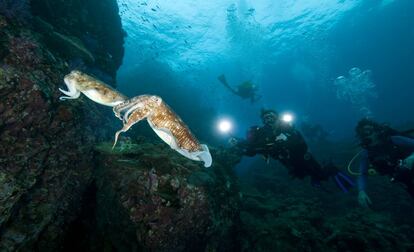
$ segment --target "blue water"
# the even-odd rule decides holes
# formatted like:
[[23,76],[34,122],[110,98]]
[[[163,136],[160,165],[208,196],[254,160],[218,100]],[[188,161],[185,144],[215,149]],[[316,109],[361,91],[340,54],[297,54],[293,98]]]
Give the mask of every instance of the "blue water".
[[[224,142],[227,136],[221,136],[216,130],[216,121],[223,117],[230,118],[234,124],[233,135],[243,136],[250,125],[260,124],[259,111],[261,107],[273,108],[281,112],[288,111],[294,114],[296,125],[304,121],[321,124],[330,134],[333,139],[353,139],[355,123],[363,117],[368,116],[382,122],[387,122],[394,126],[413,126],[414,60],[414,1],[408,0],[279,0],[220,0],[198,1],[190,0],[168,1],[146,1],[118,0],[124,28],[127,33],[125,58],[117,79],[119,89],[130,96],[146,93],[158,94],[163,97],[202,139],[212,135],[210,142]],[[251,79],[259,88],[259,94],[263,96],[260,102],[253,104],[234,95],[217,81],[217,76],[224,73],[232,86]],[[349,70],[354,67],[370,72],[370,79],[363,84],[359,79],[341,86],[335,84],[336,77],[343,76],[350,80]],[[346,94],[343,98],[341,92]]]

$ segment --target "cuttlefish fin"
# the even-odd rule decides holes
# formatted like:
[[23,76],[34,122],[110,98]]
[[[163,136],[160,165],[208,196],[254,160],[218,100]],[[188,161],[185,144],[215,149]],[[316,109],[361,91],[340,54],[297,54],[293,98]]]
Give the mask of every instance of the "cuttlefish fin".
[[170,130],[163,128],[158,128],[154,127],[152,123],[148,120],[149,123],[151,127],[159,137],[173,149],[182,155],[192,160],[199,161],[203,161],[205,167],[210,167],[212,163],[212,158],[208,148],[207,145],[201,144],[202,151],[199,151],[191,152],[178,146],[176,139],[170,131]]
[[206,168],[211,166],[212,164],[212,158],[207,146],[203,144],[201,146],[202,150],[201,151],[189,152],[188,150],[181,148],[178,147],[173,149],[180,153],[182,155],[192,160],[205,162],[204,163],[204,165]]
[[178,146],[177,142],[170,130],[163,128],[159,128],[155,127],[151,120],[147,120],[150,126],[154,131],[161,139],[162,140],[172,148],[172,149],[177,150]]
[[196,155],[199,157],[200,161],[203,161],[205,167],[210,167],[212,164],[212,158],[207,145],[203,144],[201,144],[203,151],[200,152]]

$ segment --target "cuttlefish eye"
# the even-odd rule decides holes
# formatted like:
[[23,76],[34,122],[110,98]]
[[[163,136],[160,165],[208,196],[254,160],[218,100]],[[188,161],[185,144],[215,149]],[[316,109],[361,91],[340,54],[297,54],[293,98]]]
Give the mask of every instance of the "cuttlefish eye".
[[80,75],[81,77],[81,72],[76,70],[74,70],[72,71],[64,77],[65,82],[66,81],[68,81],[78,78]]
[[69,75],[73,77],[80,76],[82,76],[82,72],[81,72],[77,70],[72,70],[70,74]]
[[162,99],[160,97],[156,96],[151,96],[150,100],[154,102],[158,105],[160,105],[162,101]]
[[74,78],[75,77],[71,74],[67,74],[64,78],[65,83],[67,83],[73,80]]

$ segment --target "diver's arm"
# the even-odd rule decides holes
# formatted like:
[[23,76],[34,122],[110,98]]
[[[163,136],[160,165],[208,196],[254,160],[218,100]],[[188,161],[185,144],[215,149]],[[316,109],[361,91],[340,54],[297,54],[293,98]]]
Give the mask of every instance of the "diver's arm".
[[367,174],[369,161],[368,156],[368,154],[367,150],[363,149],[360,155],[361,157],[360,161],[359,170],[360,174],[358,178],[358,190],[361,191],[365,191],[366,187]]
[[391,139],[394,144],[401,147],[407,148],[413,151],[414,151],[414,139],[406,137],[400,136],[391,136]]
[[253,156],[257,154],[254,148],[252,148],[252,147],[247,140],[241,138],[237,138],[233,137],[234,138],[230,139],[230,143],[232,146],[240,155]]
[[369,197],[366,193],[365,191],[366,187],[366,183],[368,167],[369,163],[368,154],[367,150],[364,149],[361,153],[360,168],[360,175],[358,179],[358,190],[359,188],[358,199],[359,205],[362,207],[368,208],[371,203],[372,205],[372,203]]
[[243,144],[241,146],[242,151],[243,155],[252,157],[256,155],[257,153],[258,155],[258,152],[256,148],[250,143],[246,140],[244,140]]

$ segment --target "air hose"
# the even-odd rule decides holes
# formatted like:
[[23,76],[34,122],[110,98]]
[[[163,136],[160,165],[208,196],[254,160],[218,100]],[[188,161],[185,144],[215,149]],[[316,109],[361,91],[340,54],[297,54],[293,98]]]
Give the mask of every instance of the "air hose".
[[351,167],[356,158],[358,157],[363,150],[360,150],[350,161],[348,164],[347,169],[348,173],[354,176],[358,176],[362,174],[361,173],[352,171]]
[[[348,173],[354,176],[360,176],[361,174],[360,172],[356,172],[352,171],[351,167],[356,158],[358,157],[363,150],[360,150],[350,161],[348,164],[347,169]],[[376,175],[377,173],[376,169],[370,168],[368,170],[368,175]]]

